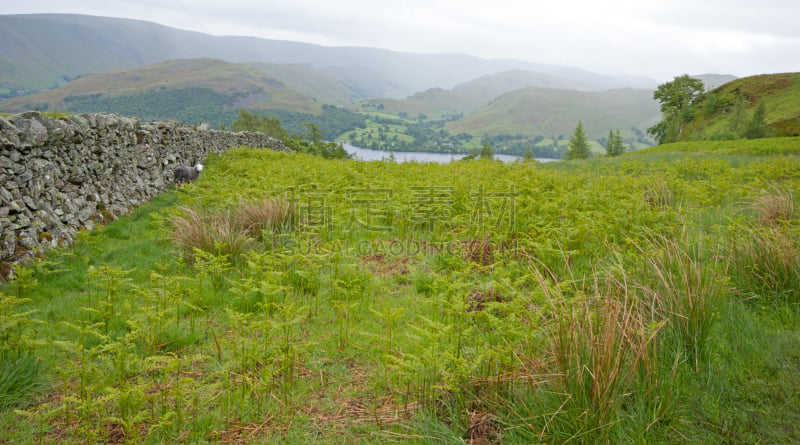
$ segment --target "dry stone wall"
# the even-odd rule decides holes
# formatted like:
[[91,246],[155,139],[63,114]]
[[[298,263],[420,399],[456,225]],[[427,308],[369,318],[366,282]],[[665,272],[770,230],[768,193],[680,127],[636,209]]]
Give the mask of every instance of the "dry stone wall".
[[142,122],[137,119],[107,114],[85,114],[55,118],[45,116],[38,112],[27,112],[7,118],[0,117],[0,261],[7,276],[10,264],[48,248],[70,243],[78,230],[92,228],[96,225],[125,214],[154,196],[167,190],[172,183],[173,169],[179,165],[191,165],[204,162],[209,153],[221,154],[230,148],[240,146],[259,147],[287,151],[282,142],[261,133],[241,132],[235,133],[183,126],[173,122]]

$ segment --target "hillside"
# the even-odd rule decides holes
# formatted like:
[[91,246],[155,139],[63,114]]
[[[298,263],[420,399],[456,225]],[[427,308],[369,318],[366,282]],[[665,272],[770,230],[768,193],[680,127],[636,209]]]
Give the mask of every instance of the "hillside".
[[369,88],[363,85],[356,85],[339,76],[334,72],[316,69],[307,63],[298,64],[251,63],[250,65],[275,78],[287,86],[320,103],[336,105],[348,105],[372,97]]
[[734,139],[742,136],[748,125],[752,120],[755,110],[759,105],[763,105],[766,135],[775,137],[800,136],[800,73],[784,73],[753,76],[734,80],[702,95],[693,107],[693,118],[683,125],[680,140],[726,139]]
[[84,234],[74,246],[54,249],[16,270],[17,281],[0,284],[0,436],[5,443],[274,444],[408,443],[471,444],[785,444],[800,443],[800,226],[795,191],[800,190],[800,157],[771,151],[773,142],[762,138],[749,147],[759,154],[707,152],[700,142],[688,153],[640,153],[567,162],[496,162],[487,160],[432,163],[365,162],[241,147],[210,158],[197,182],[161,195],[134,213]]
[[[623,78],[600,75],[575,68],[539,64],[515,60],[488,60],[460,54],[411,54],[373,48],[331,47],[250,37],[216,36],[172,28],[145,21],[65,14],[0,15],[0,89],[22,92],[52,88],[87,74],[153,64],[171,59],[214,58],[234,63],[306,64],[354,89],[356,96],[381,97],[402,97],[434,87],[448,88],[481,76],[511,69],[531,70],[611,88],[626,86],[654,86],[655,82],[648,79]],[[369,88],[363,88],[365,77],[370,80]]]
[[86,75],[55,89],[27,96],[21,96],[0,102],[0,111],[15,112],[33,109],[84,112],[99,111],[133,115],[148,119],[184,119],[188,108],[204,108],[207,113],[236,110],[240,107],[256,110],[280,109],[317,114],[321,109],[321,105],[255,68],[240,64],[234,64],[212,59],[193,59],[189,60],[172,60],[143,67]]
[[509,70],[498,73],[479,77],[470,81],[462,83],[449,90],[438,88],[429,89],[415,94],[404,99],[396,99],[378,98],[365,101],[359,109],[363,111],[378,109],[390,114],[406,113],[410,115],[424,114],[429,115],[449,115],[468,114],[487,104],[494,98],[511,91],[527,87],[557,88],[575,90],[600,90],[605,89],[600,86],[593,84],[537,72],[521,70]]
[[447,124],[444,129],[453,134],[466,133],[478,136],[487,135],[563,136],[569,138],[578,122],[582,120],[588,137],[595,140],[607,136],[610,129],[620,129],[625,138],[641,138],[643,131],[659,119],[659,106],[653,99],[651,90],[622,89],[598,92],[577,91],[535,87],[530,87],[504,94],[468,116]]

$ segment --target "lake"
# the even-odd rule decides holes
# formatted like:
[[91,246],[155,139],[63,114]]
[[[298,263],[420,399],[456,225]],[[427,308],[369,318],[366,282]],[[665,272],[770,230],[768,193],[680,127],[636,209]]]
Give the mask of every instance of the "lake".
[[[345,143],[342,143],[343,147],[348,153],[352,154],[354,159],[358,159],[366,161],[388,159],[393,152],[395,161],[400,162],[427,162],[446,163],[460,159],[467,155],[463,154],[453,154],[422,152],[406,152],[396,151],[392,152],[362,148]],[[495,154],[493,158],[506,162],[512,162],[520,159],[522,157],[502,154]],[[555,161],[558,159],[542,158],[535,158],[540,162],[548,162]]]

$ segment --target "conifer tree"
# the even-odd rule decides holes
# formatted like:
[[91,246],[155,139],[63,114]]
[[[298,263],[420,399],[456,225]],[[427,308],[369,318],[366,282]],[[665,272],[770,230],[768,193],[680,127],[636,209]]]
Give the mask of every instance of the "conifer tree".
[[588,139],[583,127],[582,121],[579,121],[578,125],[575,130],[573,135],[570,139],[568,145],[568,149],[564,155],[569,159],[584,159],[591,156],[591,148],[590,150]]
[[480,152],[480,158],[483,159],[493,159],[494,153],[493,148],[489,140],[485,138],[482,148]]
[[620,134],[619,130],[610,130],[608,138],[606,145],[606,151],[609,156],[617,156],[626,152],[626,148]]

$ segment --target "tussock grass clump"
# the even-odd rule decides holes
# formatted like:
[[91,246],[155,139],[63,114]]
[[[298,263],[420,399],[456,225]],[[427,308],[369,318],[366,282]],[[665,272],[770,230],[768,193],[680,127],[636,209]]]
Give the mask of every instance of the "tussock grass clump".
[[758,223],[769,226],[775,226],[783,222],[794,219],[796,215],[795,203],[793,194],[790,189],[774,185],[771,189],[763,191],[759,196],[753,199],[749,206],[752,209],[756,211]]
[[555,321],[548,331],[550,353],[554,367],[553,390],[564,398],[563,404],[544,428],[553,428],[550,432],[571,431],[576,434],[572,439],[586,435],[583,440],[609,441],[624,402],[638,389],[637,376],[641,371],[654,370],[649,364],[652,354],[651,347],[662,324],[651,324],[639,300],[629,292],[629,285],[614,279],[602,279],[596,276],[578,289],[583,296],[575,299],[566,298],[560,288],[543,285],[550,303],[555,309]]
[[718,252],[705,250],[702,246],[692,244],[686,233],[677,241],[661,236],[652,237],[640,250],[645,259],[643,271],[637,279],[637,286],[641,289],[643,302],[652,320],[668,320],[670,327],[678,333],[687,351],[695,354],[695,360],[709,337],[715,314],[719,312],[727,286],[722,257]]
[[193,248],[218,255],[228,255],[232,258],[236,258],[251,247],[254,239],[260,239],[268,232],[277,232],[291,229],[297,222],[297,211],[294,205],[275,199],[266,199],[242,201],[234,209],[213,213],[186,206],[180,208],[178,214],[170,219],[171,227],[171,239],[173,243],[183,248],[192,255]]
[[797,242],[785,231],[775,227],[751,227],[732,237],[730,260],[731,266],[731,275],[740,292],[747,293],[753,293],[759,295],[793,297],[800,294],[800,249]]
[[170,221],[172,230],[170,236],[173,243],[185,249],[189,255],[193,255],[193,250],[195,249],[220,255],[228,255],[233,258],[237,257],[246,251],[252,243],[252,239],[234,223],[234,219],[229,212],[225,212],[216,214],[203,212],[189,207],[181,207],[179,215],[172,217]]
[[39,363],[37,359],[31,355],[27,354],[20,355],[0,353],[0,413],[21,404],[25,398],[39,387]]
[[235,225],[242,228],[246,234],[253,237],[260,238],[267,232],[279,232],[292,228],[297,224],[298,218],[296,206],[286,202],[273,198],[266,198],[246,201],[239,204],[234,211]]

